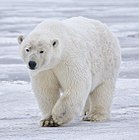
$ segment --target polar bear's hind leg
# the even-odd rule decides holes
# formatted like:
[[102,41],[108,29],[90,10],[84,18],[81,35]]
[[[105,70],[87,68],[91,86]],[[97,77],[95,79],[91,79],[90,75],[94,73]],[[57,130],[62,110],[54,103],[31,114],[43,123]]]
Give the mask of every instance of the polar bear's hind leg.
[[89,96],[90,100],[89,99],[90,103],[90,110],[89,114],[88,114],[82,119],[85,121],[104,121],[108,119],[109,119],[110,115],[110,111],[113,95],[115,84],[115,80],[109,80],[111,79],[107,80],[96,88],[92,93],[91,92]]

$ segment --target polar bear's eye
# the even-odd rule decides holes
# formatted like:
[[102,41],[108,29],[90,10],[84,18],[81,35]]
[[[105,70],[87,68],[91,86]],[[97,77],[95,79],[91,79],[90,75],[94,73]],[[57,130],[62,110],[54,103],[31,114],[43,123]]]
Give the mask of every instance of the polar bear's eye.
[[59,42],[57,39],[55,39],[52,41],[52,45],[54,48],[58,46]]
[[44,53],[44,51],[40,51],[40,53]]
[[26,48],[26,50],[25,48],[26,52],[29,52],[29,49]]

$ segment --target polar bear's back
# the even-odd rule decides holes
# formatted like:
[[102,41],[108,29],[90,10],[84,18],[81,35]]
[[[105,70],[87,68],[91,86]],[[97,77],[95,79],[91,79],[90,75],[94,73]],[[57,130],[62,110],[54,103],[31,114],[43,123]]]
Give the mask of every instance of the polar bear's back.
[[64,25],[65,24],[67,24],[74,28],[78,28],[82,29],[79,27],[83,27],[83,25],[86,29],[87,25],[89,27],[90,26],[95,27],[95,25],[102,24],[100,21],[92,19],[90,19],[82,17],[74,17],[69,19],[63,20]]
[[[81,40],[86,42],[87,41],[91,43],[89,44],[93,44],[90,47],[96,46],[100,48],[101,49],[106,49],[106,46],[104,45],[107,45],[107,47],[112,47],[116,49],[117,49],[118,45],[119,45],[117,39],[114,34],[110,31],[106,24],[103,23],[97,20],[90,19],[82,17],[76,17],[68,19],[67,19],[63,21],[64,25],[66,25],[69,29],[73,31],[73,35],[77,35],[80,36]],[[110,46],[108,42],[114,43],[116,45],[112,45]]]
[[96,34],[100,32],[102,32],[102,30],[106,30],[107,28],[107,26],[99,21],[98,20],[90,19],[82,17],[74,17],[69,19],[63,20],[63,23],[69,27],[70,28],[74,30],[78,33],[83,34],[81,35],[86,36],[87,33],[87,37],[89,33]]
[[[85,51],[88,51],[90,55],[91,63],[93,70],[92,68],[92,73],[99,73],[97,74],[101,77],[104,77],[104,74],[106,78],[111,77],[115,77],[120,65],[121,57],[119,42],[118,41],[114,34],[112,33],[106,25],[97,20],[89,19],[82,17],[76,17],[74,18],[68,19],[63,21],[63,23],[67,25],[69,28],[73,29],[74,33],[75,34],[79,35],[80,39],[81,37],[81,42],[86,42],[86,45],[87,47]],[[100,79],[102,78],[97,78]]]
[[[107,52],[107,56],[110,51],[110,49],[114,53],[120,54],[119,40],[118,42],[117,38],[110,30],[107,26],[107,25],[97,20],[90,19],[82,17],[75,17],[73,18],[67,19],[62,22],[66,25],[67,25],[70,30],[73,30],[73,35],[76,34],[80,36],[81,40],[88,43],[89,44],[87,49],[96,51],[100,51]],[[113,55],[117,55],[115,54],[110,54]],[[94,50],[95,49],[97,50]]]

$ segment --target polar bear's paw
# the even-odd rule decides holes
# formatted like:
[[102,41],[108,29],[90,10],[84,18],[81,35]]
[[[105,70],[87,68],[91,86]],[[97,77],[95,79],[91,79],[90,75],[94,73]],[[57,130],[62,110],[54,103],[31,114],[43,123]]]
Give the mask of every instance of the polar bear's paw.
[[97,113],[91,113],[93,114],[89,114],[84,117],[83,116],[83,121],[90,121],[97,122],[101,122],[105,121],[109,119],[109,116],[107,114]]
[[40,126],[43,127],[56,127],[61,126],[57,123],[56,123],[52,117],[51,115],[49,118],[41,120],[40,122]]

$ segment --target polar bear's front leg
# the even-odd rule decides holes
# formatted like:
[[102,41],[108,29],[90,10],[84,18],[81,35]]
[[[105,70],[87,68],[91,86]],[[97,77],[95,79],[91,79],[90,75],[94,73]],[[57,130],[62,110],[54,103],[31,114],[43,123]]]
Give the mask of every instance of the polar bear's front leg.
[[50,71],[44,71],[42,72],[41,72],[37,75],[33,77],[31,77],[32,83],[32,87],[34,92],[40,109],[42,114],[42,119],[40,123],[41,127],[43,123],[43,120],[49,119],[51,115],[52,111],[52,110],[60,95],[59,90],[59,85],[56,78],[55,78],[54,74]]
[[82,110],[84,106],[86,98],[85,95],[83,98],[82,93],[84,93],[80,91],[78,92],[74,91],[74,92],[72,91],[70,92],[66,92],[66,95],[64,95],[59,98],[52,111],[52,115],[49,117],[41,121],[42,126],[49,127],[54,127],[59,126],[63,124],[67,123],[72,120],[75,116],[75,115],[79,114]]
[[[60,97],[56,104],[55,105],[52,111],[52,117],[54,121],[55,122],[59,125],[61,125],[67,123],[73,119],[74,117],[82,112],[84,106],[89,93],[91,85],[89,80],[83,80],[76,78],[80,81],[76,81],[76,80],[73,82],[69,84],[68,88],[64,91],[64,95]],[[73,85],[71,84],[73,83]]]
[[[46,127],[48,126],[52,127],[61,125],[67,123],[72,120],[75,116],[83,111],[83,107],[85,106],[85,103],[90,92],[91,86],[91,74],[88,70],[81,67],[79,68],[78,66],[78,69],[76,65],[74,68],[72,64],[71,67],[64,64],[64,66],[61,66],[54,70],[54,74],[55,74],[60,84],[60,86],[63,92],[63,94],[57,101],[52,110],[52,113],[50,117],[42,122]],[[80,73],[79,71],[80,69]]]

